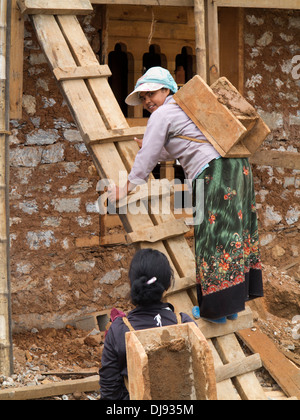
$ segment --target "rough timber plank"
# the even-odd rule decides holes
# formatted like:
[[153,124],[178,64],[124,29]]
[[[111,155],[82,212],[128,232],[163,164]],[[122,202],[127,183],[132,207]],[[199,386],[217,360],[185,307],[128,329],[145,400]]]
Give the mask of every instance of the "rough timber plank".
[[244,360],[242,359],[235,362],[231,362],[216,369],[216,378],[217,384],[225,380],[251,372],[261,368],[262,366],[262,362],[259,354],[255,354],[248,357]]
[[84,15],[89,14],[94,10],[89,0],[39,0],[17,0],[20,9],[22,14],[51,14],[49,15],[58,14],[69,14]]
[[75,392],[90,392],[99,391],[99,375],[90,377],[78,380],[69,380],[56,383],[42,385],[32,386],[17,388],[13,388],[0,391],[0,400],[18,400],[16,401],[25,400],[31,400],[74,393]]
[[253,331],[250,329],[239,331],[238,335],[253,352],[259,352],[264,366],[286,394],[290,397],[296,397],[300,400],[300,370],[279,351],[274,343],[264,334],[260,330]]

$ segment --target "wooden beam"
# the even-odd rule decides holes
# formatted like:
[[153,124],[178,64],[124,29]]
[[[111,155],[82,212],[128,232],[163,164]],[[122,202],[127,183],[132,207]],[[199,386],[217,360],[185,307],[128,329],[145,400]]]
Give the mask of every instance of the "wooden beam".
[[[255,8],[268,8],[291,9],[300,10],[300,5],[298,0],[216,0],[215,2],[217,7],[232,7]],[[101,4],[112,5],[127,5],[158,6],[158,0],[91,0],[91,3],[97,5]],[[167,6],[190,7],[194,7],[194,0],[160,0],[159,3],[160,6]]]
[[65,14],[85,15],[93,12],[93,8],[89,0],[71,0],[73,1],[65,0],[51,0],[50,2],[47,0],[17,0],[20,9],[22,14],[48,14],[52,15]]
[[[155,26],[155,32],[153,38],[157,39],[165,39],[185,41],[194,41],[195,37],[195,32],[194,27],[183,24],[178,23],[175,25],[172,23],[165,23],[157,22]],[[137,39],[142,38],[147,38],[151,30],[151,22],[144,22],[140,25],[138,22],[134,25],[132,21],[122,21],[122,25],[120,25],[120,21],[114,20],[110,20],[109,25],[109,32],[110,36],[115,34],[119,37],[133,38]]]
[[262,367],[262,362],[259,354],[255,354],[246,358],[245,360],[243,359],[233,362],[227,364],[216,368],[215,372],[216,374],[216,382],[219,383],[225,380],[233,378],[247,373],[252,372]]
[[75,392],[92,392],[99,391],[100,387],[99,382],[99,375],[95,376],[90,376],[92,377],[76,380],[70,380],[54,383],[42,385],[32,386],[17,388],[13,388],[7,389],[0,391],[0,400],[33,400],[55,396],[74,393]]
[[91,0],[91,3],[97,5],[101,4],[112,5],[125,5],[148,6],[167,6],[188,7],[193,7],[194,5],[194,0],[158,0],[144,0]]
[[262,8],[283,9],[291,9],[300,10],[300,5],[299,0],[216,0],[217,6],[220,7],[232,7],[255,8]]

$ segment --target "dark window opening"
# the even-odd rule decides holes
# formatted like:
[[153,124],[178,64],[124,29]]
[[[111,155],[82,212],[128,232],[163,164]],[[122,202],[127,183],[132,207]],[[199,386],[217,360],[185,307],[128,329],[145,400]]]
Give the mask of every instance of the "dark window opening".
[[125,102],[125,100],[129,93],[128,92],[129,75],[132,73],[131,68],[133,65],[133,58],[131,54],[127,53],[127,49],[125,45],[118,43],[115,47],[114,51],[110,52],[108,56],[108,64],[112,73],[112,75],[108,80],[112,90],[125,116],[128,117],[128,107]]

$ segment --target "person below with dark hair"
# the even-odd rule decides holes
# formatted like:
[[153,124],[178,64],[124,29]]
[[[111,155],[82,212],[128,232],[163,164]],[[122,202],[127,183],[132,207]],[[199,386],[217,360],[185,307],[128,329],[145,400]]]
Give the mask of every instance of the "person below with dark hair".
[[160,252],[152,249],[145,249],[137,252],[132,261],[129,272],[129,276],[131,284],[131,299],[136,308],[129,313],[127,318],[117,317],[113,322],[106,336],[102,358],[102,366],[99,372],[100,374],[101,400],[129,400],[129,395],[124,380],[128,376],[127,369],[125,335],[130,329],[139,330],[160,327],[182,323],[194,322],[187,314],[181,313],[177,315],[174,312],[174,308],[171,304],[162,302],[163,293],[170,288],[173,278],[173,271],[166,256]]

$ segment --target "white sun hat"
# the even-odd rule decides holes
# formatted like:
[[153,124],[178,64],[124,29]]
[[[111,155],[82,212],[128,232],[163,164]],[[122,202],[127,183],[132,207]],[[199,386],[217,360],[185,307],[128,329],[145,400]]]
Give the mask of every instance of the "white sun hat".
[[177,85],[174,79],[169,71],[161,67],[152,67],[138,80],[136,84],[135,89],[125,100],[126,104],[132,106],[136,106],[142,104],[142,101],[139,96],[140,92],[154,92],[164,88],[170,89],[171,93],[176,93],[178,89]]

